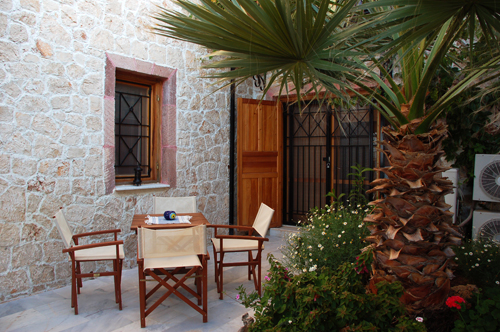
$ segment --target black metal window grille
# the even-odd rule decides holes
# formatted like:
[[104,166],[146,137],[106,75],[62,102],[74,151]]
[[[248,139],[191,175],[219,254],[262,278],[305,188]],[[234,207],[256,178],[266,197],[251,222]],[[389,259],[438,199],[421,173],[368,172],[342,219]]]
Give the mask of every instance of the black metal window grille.
[[338,109],[334,112],[331,106],[325,103],[321,105],[317,102],[311,102],[307,107],[296,105],[284,105],[284,140],[285,144],[284,159],[284,190],[283,194],[284,208],[284,224],[294,224],[299,220],[303,219],[312,207],[323,207],[331,200],[325,195],[333,189],[337,196],[343,193],[347,196],[353,188],[352,182],[353,178],[347,175],[353,172],[352,166],[358,163],[365,167],[373,167],[375,163],[374,144],[375,140],[373,110],[369,108],[355,107],[349,110]]
[[139,165],[142,169],[141,177],[149,177],[151,173],[150,157],[151,153],[151,86],[142,84],[131,83],[117,80],[115,88],[115,173],[118,178],[129,179],[134,179],[134,170]]

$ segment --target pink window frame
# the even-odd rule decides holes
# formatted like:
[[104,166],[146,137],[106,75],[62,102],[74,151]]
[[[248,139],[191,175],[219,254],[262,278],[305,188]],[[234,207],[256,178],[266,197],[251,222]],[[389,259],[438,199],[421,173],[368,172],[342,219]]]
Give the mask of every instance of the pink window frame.
[[152,77],[163,79],[162,90],[161,121],[160,138],[161,145],[160,150],[161,170],[159,182],[174,187],[176,186],[176,155],[177,151],[176,140],[176,76],[177,70],[132,58],[114,54],[106,53],[105,85],[104,102],[104,172],[105,190],[106,194],[112,193],[115,188],[115,172],[114,168],[115,162],[115,95],[116,73],[117,69],[125,70],[137,73],[145,74]]

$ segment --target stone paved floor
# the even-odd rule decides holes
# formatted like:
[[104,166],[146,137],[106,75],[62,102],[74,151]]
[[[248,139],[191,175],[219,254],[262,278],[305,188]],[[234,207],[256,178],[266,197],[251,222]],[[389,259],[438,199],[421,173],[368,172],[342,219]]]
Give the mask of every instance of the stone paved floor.
[[[182,301],[173,296],[164,301],[146,320],[147,328],[140,328],[137,268],[123,271],[122,292],[123,310],[120,311],[114,301],[113,281],[112,277],[103,277],[85,281],[81,293],[78,298],[79,315],[75,315],[70,305],[70,290],[69,286],[0,304],[0,331],[28,331],[32,332],[43,331],[80,331],[84,332],[131,331],[170,331],[174,332],[193,331],[236,332],[242,325],[241,318],[244,313],[251,311],[235,300],[237,292],[235,288],[242,284],[249,290],[254,290],[253,281],[248,281],[246,274],[246,267],[233,267],[224,269],[224,285],[225,295],[223,300],[219,300],[215,282],[213,261],[209,261],[208,270],[208,322],[203,324],[201,315]],[[271,232],[270,241],[265,244],[264,257],[270,252],[280,259],[279,248],[284,243],[280,232]],[[264,258],[263,263],[263,277],[270,264]],[[225,257],[236,260],[241,253],[234,253]],[[213,255],[210,246],[210,255]]]

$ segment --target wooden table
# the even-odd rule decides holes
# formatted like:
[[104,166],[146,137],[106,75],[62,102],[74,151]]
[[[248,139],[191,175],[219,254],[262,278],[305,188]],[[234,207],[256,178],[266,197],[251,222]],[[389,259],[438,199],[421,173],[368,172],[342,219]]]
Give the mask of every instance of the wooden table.
[[[192,216],[189,224],[180,223],[176,224],[159,224],[149,225],[145,223],[146,218],[147,214],[140,214],[134,215],[133,220],[131,226],[131,230],[137,232],[137,228],[140,227],[150,228],[157,229],[174,229],[190,227],[201,225],[210,225],[206,218],[204,217],[202,213],[179,213],[180,216],[187,215]],[[148,214],[153,217],[163,216],[162,214]]]

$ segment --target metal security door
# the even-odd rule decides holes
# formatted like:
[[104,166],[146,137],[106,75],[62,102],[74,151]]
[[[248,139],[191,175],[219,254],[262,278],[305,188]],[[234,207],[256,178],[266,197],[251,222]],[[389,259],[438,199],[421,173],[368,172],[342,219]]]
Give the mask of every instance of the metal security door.
[[[353,187],[353,178],[347,174],[354,172],[351,166],[358,164],[364,167],[373,168],[375,164],[374,141],[374,113],[372,109],[367,107],[354,107],[348,110],[340,109],[335,110],[327,103],[310,102],[306,105],[284,105],[284,184],[283,188],[284,218],[283,223],[288,224],[296,224],[298,220],[302,220],[312,207],[323,207],[330,202],[330,198],[325,195],[332,191],[338,196],[345,193],[344,201]],[[367,184],[373,177],[371,171],[368,175]]]
[[[336,109],[333,117],[332,146],[332,180],[331,187],[337,195],[344,193],[343,201],[345,202],[353,188],[353,177],[347,174],[356,172],[351,166],[361,165],[363,167],[373,168],[375,164],[374,137],[374,113],[372,108],[368,106],[355,106],[350,109]],[[373,172],[362,174],[366,177],[365,184],[365,190],[369,189],[368,183],[373,180]]]
[[285,132],[284,175],[285,179],[284,200],[285,209],[284,214],[284,223],[293,224],[302,219],[311,208],[317,206],[324,206],[328,201],[326,196],[331,182],[331,174],[330,170],[331,164],[331,123],[332,115],[330,107],[326,104],[320,105],[316,102],[311,102],[306,108],[297,104],[287,105],[284,117]]

